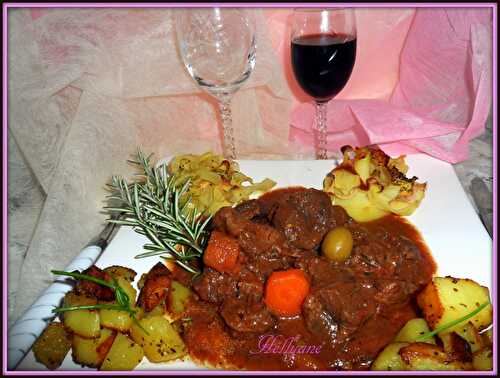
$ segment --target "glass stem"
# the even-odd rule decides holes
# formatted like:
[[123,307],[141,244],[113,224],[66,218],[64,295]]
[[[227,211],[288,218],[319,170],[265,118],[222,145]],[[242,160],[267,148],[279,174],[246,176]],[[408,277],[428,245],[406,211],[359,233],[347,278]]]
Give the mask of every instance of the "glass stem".
[[326,123],[327,119],[327,102],[316,102],[316,156],[317,159],[327,159],[327,127]]
[[223,153],[226,158],[236,159],[236,152],[233,131],[232,122],[231,101],[230,97],[219,98],[219,104],[222,122],[223,132]]

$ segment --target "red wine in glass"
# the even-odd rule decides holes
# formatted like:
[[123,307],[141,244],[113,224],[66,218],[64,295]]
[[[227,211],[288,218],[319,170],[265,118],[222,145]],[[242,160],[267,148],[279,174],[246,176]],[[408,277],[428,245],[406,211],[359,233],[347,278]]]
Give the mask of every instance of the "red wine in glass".
[[356,53],[356,38],[348,35],[327,33],[321,33],[317,34],[303,35],[293,39],[291,45],[292,65],[295,76],[301,87],[306,93],[313,97],[316,102],[327,102],[338,94],[344,87],[348,81],[352,72],[355,61]]

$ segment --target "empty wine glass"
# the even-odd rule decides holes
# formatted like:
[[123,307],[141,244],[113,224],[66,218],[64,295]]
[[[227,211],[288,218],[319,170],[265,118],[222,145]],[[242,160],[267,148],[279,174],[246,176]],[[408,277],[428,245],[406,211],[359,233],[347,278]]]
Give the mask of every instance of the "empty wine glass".
[[349,80],[354,65],[356,53],[356,25],[353,9],[336,8],[332,9],[294,9],[291,40],[291,61],[294,74],[301,88],[314,99],[316,106],[316,126],[315,130],[316,154],[317,159],[327,159],[326,137],[327,103],[341,91]]
[[255,37],[255,23],[250,9],[220,8],[197,8],[182,10],[174,14],[178,44],[183,61],[189,73],[198,85],[217,99],[219,104],[221,114],[223,130],[223,149],[225,157],[236,159],[236,152],[233,133],[231,109],[231,100],[233,95],[249,77],[255,65],[256,42]]

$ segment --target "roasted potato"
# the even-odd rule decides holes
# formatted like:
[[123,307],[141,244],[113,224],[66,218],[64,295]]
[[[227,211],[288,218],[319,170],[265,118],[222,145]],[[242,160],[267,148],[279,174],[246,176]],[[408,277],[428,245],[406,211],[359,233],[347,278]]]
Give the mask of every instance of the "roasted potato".
[[148,312],[144,312],[144,316],[142,317],[148,317],[148,318],[156,316],[164,316],[166,313],[166,307],[164,302],[160,302],[159,304],[150,311]]
[[[100,322],[99,311],[95,310],[74,310],[64,312],[62,316],[64,325],[66,328],[77,335],[87,338],[96,338],[100,336]],[[65,296],[63,302],[64,306],[70,306],[93,305],[97,304],[97,300],[93,298],[89,298],[75,293],[74,291],[70,291]]]
[[96,368],[100,366],[112,345],[116,336],[116,332],[105,328],[101,330],[101,334],[99,338],[91,339],[81,337],[77,335],[74,335],[72,345],[72,353],[74,362],[81,365],[89,367]]
[[[85,280],[79,280],[75,286],[74,291],[79,295],[90,297],[99,300],[105,301],[109,301],[113,300],[115,296],[114,291],[110,288],[96,283],[91,281]],[[111,276],[107,273],[94,265],[82,272],[84,274],[106,281],[111,281]]]
[[467,341],[470,347],[472,354],[478,351],[487,345],[484,341],[479,332],[473,325],[471,322],[467,322],[460,327],[456,332],[460,337]]
[[48,325],[40,336],[33,345],[33,352],[36,360],[44,365],[49,369],[54,370],[60,366],[71,347],[72,336],[66,330],[63,324],[59,322],[53,322]]
[[185,306],[187,302],[192,294],[191,290],[177,281],[172,281],[170,293],[169,298],[169,305],[168,307],[170,312],[174,315],[178,315],[182,314],[185,310]]
[[466,340],[461,337],[455,332],[448,333],[443,333],[440,337],[442,344],[443,351],[449,355],[452,359],[465,362],[472,362],[472,354],[470,346]]
[[[101,326],[104,327],[120,331],[125,332],[129,330],[132,323],[132,318],[130,314],[124,311],[117,310],[111,309],[101,309],[99,310]],[[125,278],[120,276],[116,278],[118,284],[126,293],[129,298],[129,302],[133,308],[135,302],[136,294],[136,290],[132,286],[130,282]],[[116,304],[116,300],[112,302],[106,302],[109,304]]]
[[112,276],[116,278],[121,277],[131,283],[133,282],[137,274],[135,271],[129,268],[121,266],[115,265],[107,267],[103,270],[108,273]]
[[491,347],[487,347],[481,350],[480,350],[473,354],[473,361],[472,363],[475,370],[481,370],[485,371],[494,369],[493,368],[493,352]]
[[403,363],[407,365],[407,370],[472,370],[472,363],[456,360],[455,357],[445,353],[439,346],[426,343],[412,343],[407,346],[402,347],[399,351]]
[[100,309],[99,312],[101,326],[109,329],[116,330],[122,332],[127,332],[130,328],[132,324],[132,319],[131,315],[127,312],[119,310],[109,309]]
[[407,367],[401,358],[399,354],[401,348],[409,345],[408,343],[400,342],[395,342],[386,346],[379,354],[376,359],[371,366],[371,370],[387,371],[398,371],[407,370]]
[[115,371],[116,370],[133,370],[142,360],[145,355],[141,346],[122,333],[118,333],[99,370]]
[[492,327],[487,330],[481,333],[480,334],[482,341],[483,345],[488,346],[492,346],[493,340],[493,327]]
[[116,280],[119,286],[124,290],[128,297],[131,304],[134,304],[136,299],[137,293],[137,291],[127,279],[122,277],[117,277]]
[[[418,338],[427,333],[431,332],[425,319],[420,318],[416,318],[408,321],[395,337],[394,342],[406,342],[408,343],[415,342]],[[435,338],[432,337],[424,341],[427,343],[436,344]]]
[[154,362],[164,362],[179,358],[186,354],[186,348],[182,339],[165,317],[161,316],[146,317],[140,320],[139,324],[146,330],[148,334],[135,323],[131,326],[130,333],[132,339],[142,346],[145,354],[149,361]]
[[171,284],[171,272],[161,263],[157,263],[147,275],[144,281],[144,285],[141,289],[137,302],[138,306],[143,308],[147,312],[151,311],[155,307],[166,299],[169,293]]
[[[481,286],[477,283],[469,279],[461,279],[449,277],[435,277],[417,297],[418,304],[421,309],[428,324],[433,329],[465,316],[484,303],[489,301],[489,292],[488,288]],[[469,320],[478,330],[482,330],[490,325],[492,321],[492,306],[490,304]],[[463,322],[455,326],[446,330],[445,332],[455,332],[459,333],[465,322]]]

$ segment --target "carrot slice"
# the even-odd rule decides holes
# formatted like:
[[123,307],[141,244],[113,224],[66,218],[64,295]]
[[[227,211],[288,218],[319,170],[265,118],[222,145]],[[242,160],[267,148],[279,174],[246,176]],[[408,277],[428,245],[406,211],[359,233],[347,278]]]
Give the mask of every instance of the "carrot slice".
[[308,279],[303,271],[299,269],[289,269],[291,270],[273,272],[267,281],[265,295],[265,303],[270,310],[277,315],[282,316],[291,316],[300,314],[302,304],[309,292],[310,288],[310,284]]
[[220,272],[225,272],[230,273],[234,271],[237,265],[237,261],[240,253],[240,248],[237,240],[219,231],[212,231],[207,247],[204,252],[203,256],[203,260],[206,265]]

